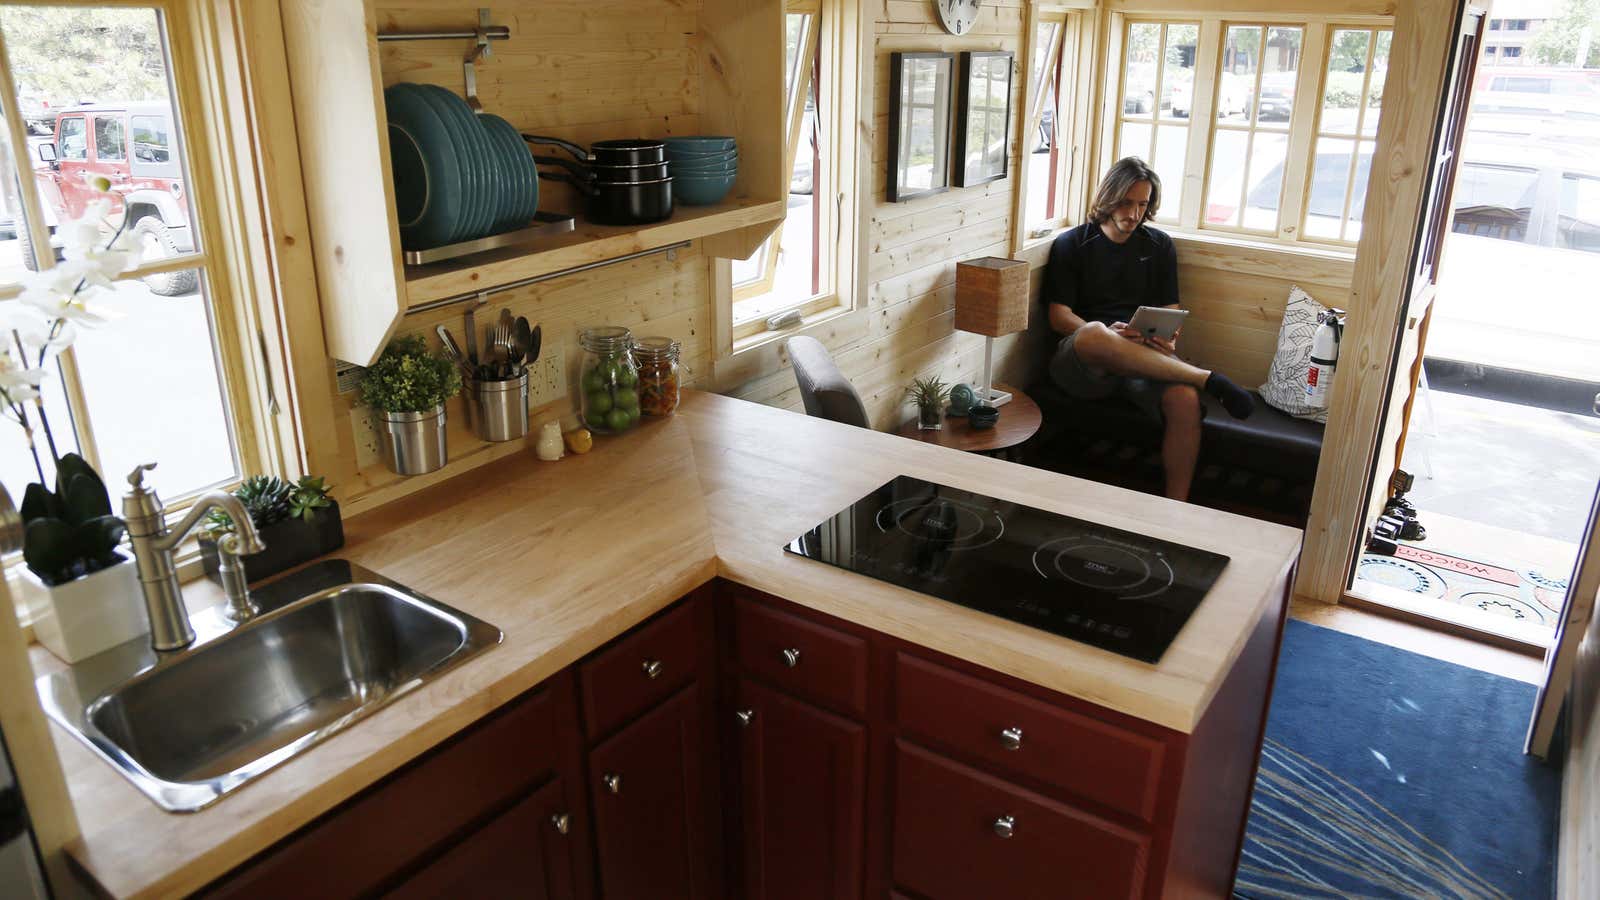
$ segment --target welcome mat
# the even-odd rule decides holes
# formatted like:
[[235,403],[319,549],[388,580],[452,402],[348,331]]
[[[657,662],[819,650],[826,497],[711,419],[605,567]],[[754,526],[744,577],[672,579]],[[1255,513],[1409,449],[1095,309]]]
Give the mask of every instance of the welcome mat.
[[1363,553],[1357,567],[1357,577],[1366,581],[1464,606],[1470,606],[1489,613],[1554,629],[1556,625],[1568,583],[1569,572],[1554,573],[1542,568],[1505,561],[1500,564],[1484,562],[1409,543],[1401,543],[1393,556]]
[[1302,622],[1287,623],[1235,893],[1242,898],[1541,898],[1553,896],[1560,771],[1521,752],[1536,692],[1533,686]]

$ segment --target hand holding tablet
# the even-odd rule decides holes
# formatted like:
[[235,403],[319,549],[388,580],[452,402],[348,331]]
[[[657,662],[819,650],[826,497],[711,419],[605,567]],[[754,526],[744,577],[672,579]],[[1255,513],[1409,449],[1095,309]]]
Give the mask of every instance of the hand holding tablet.
[[1165,341],[1171,341],[1181,328],[1188,314],[1187,310],[1162,307],[1140,306],[1127,327],[1147,340],[1153,338]]

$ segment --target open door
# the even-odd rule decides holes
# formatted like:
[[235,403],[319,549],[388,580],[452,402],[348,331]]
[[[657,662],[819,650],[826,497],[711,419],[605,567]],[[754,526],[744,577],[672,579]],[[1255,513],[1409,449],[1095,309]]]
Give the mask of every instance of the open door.
[[[1571,577],[1554,641],[1546,654],[1544,680],[1539,690],[1526,744],[1527,752],[1542,759],[1547,757],[1562,707],[1572,681],[1578,649],[1595,609],[1597,594],[1600,590],[1600,488],[1597,489],[1588,524]],[[1600,395],[1595,402],[1600,410]]]

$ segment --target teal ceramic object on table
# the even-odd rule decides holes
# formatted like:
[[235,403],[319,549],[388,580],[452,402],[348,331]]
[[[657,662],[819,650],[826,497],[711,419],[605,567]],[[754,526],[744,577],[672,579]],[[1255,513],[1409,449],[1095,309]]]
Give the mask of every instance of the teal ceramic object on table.
[[391,162],[402,245],[408,249],[425,249],[449,243],[462,217],[465,197],[463,169],[442,117],[408,84],[396,84],[384,91],[386,112],[389,122]]
[[688,164],[719,164],[736,163],[738,159],[738,150],[706,154],[690,153],[681,153],[668,151],[666,158],[669,163]]
[[724,176],[708,177],[674,176],[674,193],[677,200],[684,204],[702,206],[715,204],[721,201],[729,192],[735,183],[737,176],[731,174]]
[[675,151],[704,152],[726,151],[736,149],[736,139],[729,136],[681,136],[664,138],[663,142],[669,156]]
[[969,411],[976,402],[975,390],[965,383],[959,383],[951,389],[949,394],[950,404],[947,411],[947,415],[959,417],[968,415]]

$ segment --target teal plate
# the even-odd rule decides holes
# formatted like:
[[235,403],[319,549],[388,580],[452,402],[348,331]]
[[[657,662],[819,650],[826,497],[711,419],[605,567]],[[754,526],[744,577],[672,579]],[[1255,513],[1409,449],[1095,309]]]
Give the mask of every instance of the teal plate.
[[526,227],[531,223],[538,208],[538,185],[537,169],[525,144],[516,128],[499,116],[485,115],[481,119],[490,132],[498,136],[507,156],[515,187],[515,201],[512,205],[508,228]]
[[478,113],[475,118],[490,147],[493,164],[501,182],[501,188],[496,199],[494,218],[490,233],[497,234],[507,230],[514,221],[520,198],[519,194],[520,184],[519,174],[512,167],[503,139],[496,126],[489,120],[493,117],[485,113]]
[[418,96],[429,105],[444,122],[457,156],[463,179],[463,214],[451,239],[451,243],[466,241],[482,235],[482,224],[486,218],[483,209],[487,195],[486,164],[478,157],[476,145],[469,142],[469,136],[463,122],[452,105],[439,95],[449,93],[432,85],[416,84],[412,86]]
[[504,180],[496,164],[491,144],[471,108],[461,97],[446,89],[429,84],[426,89],[451,111],[459,125],[459,132],[469,148],[468,154],[476,164],[480,190],[470,231],[462,240],[473,240],[492,233],[497,217],[497,213],[504,191]]
[[402,243],[406,249],[426,249],[449,243],[462,216],[463,184],[461,166],[441,117],[407,85],[399,84],[384,91],[389,128],[391,164]]

